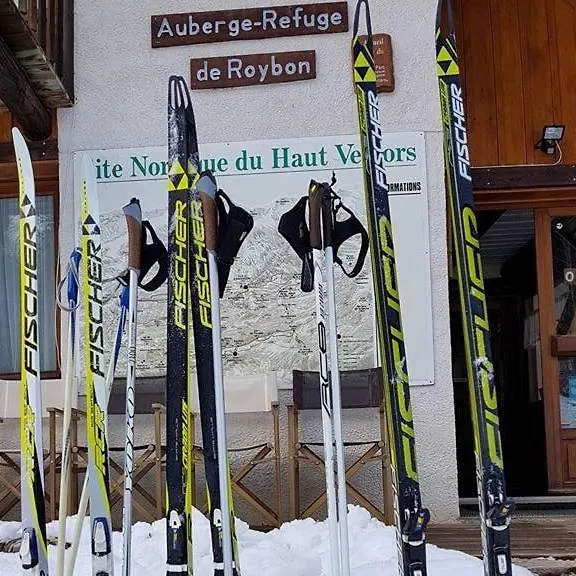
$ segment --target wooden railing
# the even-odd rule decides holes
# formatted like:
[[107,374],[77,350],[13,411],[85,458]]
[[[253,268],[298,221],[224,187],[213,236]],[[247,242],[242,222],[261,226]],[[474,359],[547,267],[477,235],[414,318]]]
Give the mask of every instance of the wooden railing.
[[54,68],[69,96],[73,100],[74,26],[74,0],[13,0]]

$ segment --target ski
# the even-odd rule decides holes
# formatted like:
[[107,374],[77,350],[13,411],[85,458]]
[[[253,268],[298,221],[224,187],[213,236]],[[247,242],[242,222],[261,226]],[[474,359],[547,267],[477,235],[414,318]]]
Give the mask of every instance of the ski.
[[88,461],[92,571],[93,576],[113,576],[114,570],[112,547],[112,532],[109,485],[108,420],[108,397],[104,367],[104,337],[102,295],[102,257],[99,206],[93,165],[87,156],[83,156],[81,182],[81,238],[82,254],[81,265],[82,295],[84,318],[84,353],[86,388],[86,410],[88,453]]
[[189,392],[190,370],[190,311],[189,290],[191,245],[189,235],[190,208],[188,199],[190,186],[189,171],[188,132],[195,129],[193,125],[188,125],[190,101],[184,79],[172,76],[169,80],[168,101],[168,247],[167,334],[166,430],[167,536],[167,576],[187,574],[193,576],[191,521],[193,489],[191,485],[193,460],[190,433],[190,403]]
[[21,506],[22,538],[20,553],[23,573],[33,576],[48,576],[48,564],[45,520],[42,415],[42,402],[40,372],[38,301],[38,259],[37,255],[38,233],[36,217],[35,188],[33,169],[29,151],[23,136],[16,127],[12,131],[19,181],[19,230],[20,276],[21,391],[20,425],[21,445]]
[[[372,35],[368,0],[358,0],[355,13],[353,45],[353,72],[356,100],[358,109],[366,204],[377,318],[379,347],[384,377],[384,396],[387,412],[391,468],[394,485],[394,508],[399,554],[399,576],[425,576],[427,572],[425,542],[429,511],[422,505],[418,475],[413,417],[410,400],[409,376],[403,334],[387,182],[382,151],[382,132],[374,62]],[[367,39],[364,43],[359,35],[359,24],[362,5],[365,9]]]
[[[474,207],[470,160],[463,95],[460,77],[452,9],[449,1],[439,0],[436,24],[436,53],[442,125],[444,134],[444,153],[446,181],[456,257],[467,363],[472,418],[474,433],[478,492],[481,523],[484,569],[485,576],[511,575],[510,530],[512,503],[507,499],[497,404],[497,393],[492,361],[487,307],[482,268],[478,229]],[[442,22],[444,4],[447,8],[447,33]]]

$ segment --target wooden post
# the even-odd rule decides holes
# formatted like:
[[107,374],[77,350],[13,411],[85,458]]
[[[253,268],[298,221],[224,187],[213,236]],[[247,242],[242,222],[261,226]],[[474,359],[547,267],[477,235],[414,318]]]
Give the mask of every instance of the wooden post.
[[287,405],[288,421],[288,454],[289,458],[288,473],[289,495],[289,520],[297,519],[299,516],[299,476],[298,469],[299,465],[298,456],[298,421],[297,410],[294,405]]
[[159,404],[153,404],[152,406],[154,413],[155,443],[155,475],[156,513],[157,520],[163,517],[163,493],[162,470],[162,443],[161,420],[161,414],[162,406]]
[[277,526],[281,525],[283,516],[282,512],[281,491],[281,470],[280,447],[280,434],[279,411],[279,402],[272,402],[272,409],[274,432],[274,448],[275,470],[275,505],[277,517]]
[[49,509],[50,513],[49,516],[52,521],[57,519],[56,496],[56,459],[57,455],[56,450],[56,412],[55,408],[48,408],[49,416],[49,463],[50,475],[49,490],[50,498]]
[[381,450],[382,456],[382,476],[383,496],[384,520],[387,525],[394,525],[393,483],[391,475],[392,473],[390,463],[390,445],[388,436],[387,417],[384,404],[379,407],[380,419]]

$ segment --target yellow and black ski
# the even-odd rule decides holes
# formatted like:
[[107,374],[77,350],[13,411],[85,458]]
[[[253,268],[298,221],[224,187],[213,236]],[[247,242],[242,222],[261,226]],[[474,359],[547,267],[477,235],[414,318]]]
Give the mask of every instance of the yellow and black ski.
[[[376,76],[368,0],[359,0],[356,7],[353,44],[353,68],[355,92],[358,110],[366,199],[366,206],[378,327],[379,348],[383,366],[384,390],[390,441],[390,459],[393,470],[395,519],[399,552],[399,576],[426,576],[425,530],[429,519],[429,511],[422,506],[417,466],[414,428],[410,397],[408,370],[403,334],[390,211],[382,138],[379,103],[376,87]],[[363,4],[366,12],[367,39],[364,43],[359,35],[359,20]]]
[[87,432],[92,570],[93,576],[113,576],[114,570],[112,547],[112,530],[110,502],[108,432],[108,395],[105,369],[104,346],[102,270],[102,252],[99,207],[94,168],[89,158],[85,156],[82,163],[81,178],[81,277],[84,331],[84,353],[86,388],[86,410]]
[[24,574],[35,576],[48,576],[48,563],[46,537],[44,491],[41,381],[40,377],[39,330],[38,312],[39,308],[38,275],[38,232],[36,220],[35,186],[32,164],[27,145],[19,130],[14,127],[12,131],[19,178],[19,219],[21,350],[21,499],[22,539],[20,554]]
[[[443,14],[444,0],[439,0],[436,25],[436,51],[442,125],[444,133],[444,151],[446,180],[458,274],[470,394],[471,410],[475,440],[477,479],[482,535],[484,570],[486,576],[508,576],[512,574],[509,527],[512,506],[506,495],[505,481],[497,402],[497,393],[491,354],[488,314],[482,267],[478,229],[474,208],[471,169],[463,94],[461,85],[452,11],[449,0],[446,2],[447,14]],[[443,25],[442,16],[446,16],[447,31]]]
[[193,572],[191,515],[193,490],[191,485],[193,464],[190,430],[191,425],[189,392],[190,380],[190,245],[190,207],[189,200],[190,178],[195,176],[188,167],[189,158],[187,132],[195,128],[188,126],[187,109],[191,106],[187,88],[183,79],[172,76],[169,81],[168,108],[168,241],[167,338],[166,427],[167,558],[166,575],[171,576],[186,574],[192,576]]

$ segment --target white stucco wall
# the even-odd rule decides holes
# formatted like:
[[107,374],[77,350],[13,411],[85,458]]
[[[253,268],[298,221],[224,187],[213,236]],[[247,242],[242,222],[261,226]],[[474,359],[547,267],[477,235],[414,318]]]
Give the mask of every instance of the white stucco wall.
[[[75,107],[58,111],[61,182],[60,245],[63,266],[73,245],[76,225],[73,215],[78,197],[74,189],[72,154],[82,150],[129,148],[166,145],[166,84],[170,74],[189,76],[189,59],[193,57],[296,50],[317,50],[317,79],[278,85],[193,92],[193,98],[200,143],[350,134],[357,133],[356,107],[351,82],[350,42],[352,33],[241,41],[159,49],[150,48],[150,18],[151,14],[262,6],[262,0],[195,1],[193,5],[182,0],[144,0],[104,1],[75,0]],[[372,0],[373,31],[392,34],[396,83],[395,93],[380,96],[384,132],[422,132],[426,133],[435,370],[434,385],[412,388],[419,468],[424,503],[431,508],[435,520],[444,520],[458,516],[455,439],[447,290],[447,260],[445,206],[439,113],[434,55],[435,0],[406,0],[389,4]],[[59,381],[46,384],[48,405],[58,404],[62,389]],[[349,2],[350,30],[352,26],[354,1]]]

